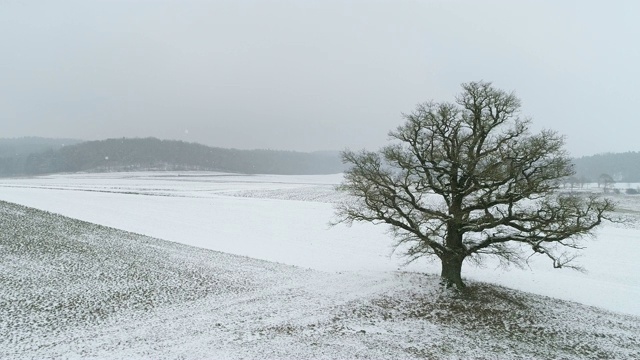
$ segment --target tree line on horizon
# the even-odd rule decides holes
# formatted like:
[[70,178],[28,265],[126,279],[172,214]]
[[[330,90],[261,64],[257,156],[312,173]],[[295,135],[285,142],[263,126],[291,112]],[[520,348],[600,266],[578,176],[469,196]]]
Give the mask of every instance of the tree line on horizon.
[[607,153],[581,157],[573,159],[575,169],[577,178],[584,182],[600,183],[602,178],[610,177],[615,183],[635,183],[640,182],[640,152],[632,151],[621,153]]
[[202,171],[215,171],[254,174],[326,174],[343,172],[344,168],[337,153],[323,152],[307,153],[288,151],[262,150],[242,150],[211,147],[195,143],[171,140],[162,140],[155,138],[122,138],[83,142],[70,145],[47,142],[50,146],[44,151],[25,152],[15,153],[15,146],[2,146],[4,141],[0,141],[0,175],[5,176],[34,175],[80,171],[97,172],[151,170]]
[[[31,137],[12,139],[0,139],[0,176],[37,175],[51,173],[85,171],[119,171],[147,169],[152,170],[207,170],[249,173],[284,174],[311,174],[336,173],[344,171],[345,167],[341,162],[338,152],[328,152],[306,153],[287,151],[263,150],[240,150],[211,147],[195,143],[151,138],[126,138],[84,142],[76,139],[55,139]],[[576,173],[572,180],[575,186],[586,183],[599,183],[604,175],[612,177],[614,183],[633,183],[640,182],[640,152],[630,152],[620,153],[607,153],[581,157],[572,159]]]

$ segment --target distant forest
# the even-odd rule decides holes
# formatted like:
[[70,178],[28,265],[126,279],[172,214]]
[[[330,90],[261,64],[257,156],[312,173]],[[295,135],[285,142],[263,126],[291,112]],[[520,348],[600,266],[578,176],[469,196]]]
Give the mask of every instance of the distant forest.
[[[191,170],[214,171],[255,174],[326,174],[343,172],[344,167],[337,152],[321,152],[307,153],[287,151],[263,150],[241,150],[210,147],[201,144],[152,138],[134,139],[126,138],[84,142],[72,139],[51,139],[30,137],[15,139],[0,139],[0,176],[34,175],[65,172],[95,172],[149,170],[171,170],[182,171]],[[576,178],[583,182],[597,182],[602,174],[607,174],[617,183],[640,182],[640,152],[628,152],[624,153],[608,153],[582,157],[574,159]]]
[[307,153],[287,151],[261,150],[241,150],[210,147],[200,144],[169,140],[160,140],[155,138],[133,139],[126,138],[84,142],[31,138],[0,140],[0,176],[34,175],[67,172],[96,172],[150,170],[168,170],[185,171],[189,170],[214,171],[255,174],[325,174],[342,172],[344,168],[337,152],[323,152]]
[[601,175],[605,174],[610,176],[616,183],[629,183],[640,182],[640,152],[627,152],[623,153],[608,153],[582,157],[574,159],[574,163],[577,177],[582,177],[589,182],[596,182]]
[[34,137],[24,137],[20,138],[0,139],[0,158],[13,157],[51,150],[56,150],[64,146],[77,144],[83,141],[82,140],[72,139],[57,139]]
[[55,151],[65,146],[74,145],[82,142],[82,140],[72,139],[55,139],[35,137],[18,138],[0,139],[0,176],[15,175],[22,175],[26,174],[25,169],[29,158],[32,154],[41,153],[49,151]]

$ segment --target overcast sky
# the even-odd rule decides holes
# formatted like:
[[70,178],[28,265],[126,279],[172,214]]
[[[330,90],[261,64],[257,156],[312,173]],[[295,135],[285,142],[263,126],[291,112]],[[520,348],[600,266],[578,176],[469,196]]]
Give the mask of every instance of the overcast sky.
[[402,123],[401,112],[410,112],[417,103],[428,100],[451,101],[463,82],[486,80],[505,90],[514,90],[523,102],[523,113],[533,118],[535,130],[551,128],[567,136],[567,148],[574,157],[604,152],[640,151],[640,120],[637,109],[640,103],[640,1],[390,1],[185,1],[96,1],[0,1],[0,137],[36,136],[93,139],[148,136],[198,142],[220,147],[281,149],[302,151],[377,148],[385,144],[388,131]]

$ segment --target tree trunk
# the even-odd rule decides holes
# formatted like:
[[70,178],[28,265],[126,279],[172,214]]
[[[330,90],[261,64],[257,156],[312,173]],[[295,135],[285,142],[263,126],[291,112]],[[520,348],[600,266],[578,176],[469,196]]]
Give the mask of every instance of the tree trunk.
[[440,257],[442,265],[441,278],[441,284],[447,287],[455,287],[458,289],[463,289],[465,286],[461,278],[461,272],[462,264],[465,257],[457,254],[451,253],[449,254],[444,254]]
[[461,272],[462,264],[465,258],[462,234],[459,229],[460,219],[461,198],[456,198],[449,212],[455,216],[447,223],[447,235],[445,241],[447,251],[443,252],[440,257],[442,263],[441,282],[445,287],[455,287],[460,290],[466,287],[461,278]]

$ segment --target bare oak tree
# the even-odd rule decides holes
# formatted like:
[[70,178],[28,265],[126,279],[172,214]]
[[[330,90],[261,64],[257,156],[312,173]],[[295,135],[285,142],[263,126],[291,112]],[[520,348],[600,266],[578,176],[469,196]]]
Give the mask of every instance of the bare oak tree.
[[390,225],[398,248],[405,252],[409,261],[426,256],[436,255],[442,263],[441,277],[444,285],[462,288],[461,268],[465,260],[481,261],[484,256],[496,256],[506,263],[525,264],[529,255],[542,254],[550,258],[556,268],[572,266],[573,250],[581,248],[580,240],[591,233],[615,208],[610,200],[556,192],[563,178],[574,175],[571,162],[563,148],[563,138],[549,129],[532,135],[528,128],[531,120],[519,117],[520,101],[514,94],[494,88],[489,82],[470,82],[462,85],[463,90],[454,103],[430,102],[418,105],[414,112],[404,115],[405,123],[389,134],[393,142],[379,151],[342,152],[343,161],[350,166],[339,189],[351,195],[351,200],[338,206],[336,212],[341,222],[368,222]]

